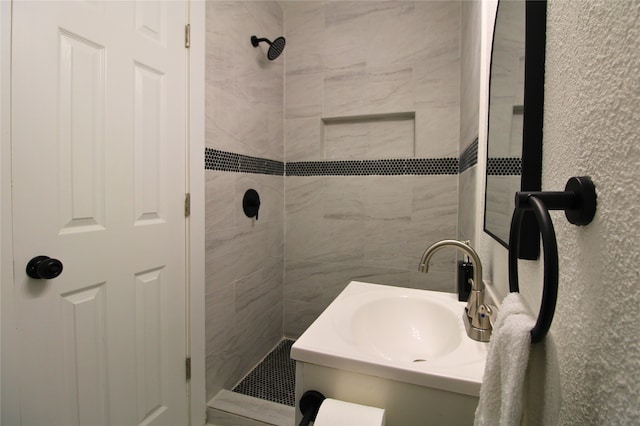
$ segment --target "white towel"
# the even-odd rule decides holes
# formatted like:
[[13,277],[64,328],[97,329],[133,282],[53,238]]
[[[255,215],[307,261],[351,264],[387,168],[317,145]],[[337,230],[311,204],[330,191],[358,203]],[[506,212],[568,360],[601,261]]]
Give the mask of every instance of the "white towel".
[[522,424],[552,426],[558,423],[558,416],[560,408],[560,393],[559,370],[556,349],[549,333],[543,342],[532,345],[530,332],[536,321],[529,313],[523,302],[519,293],[510,293],[502,303],[491,339],[480,393],[479,404],[476,410],[475,419],[475,426],[514,426]]

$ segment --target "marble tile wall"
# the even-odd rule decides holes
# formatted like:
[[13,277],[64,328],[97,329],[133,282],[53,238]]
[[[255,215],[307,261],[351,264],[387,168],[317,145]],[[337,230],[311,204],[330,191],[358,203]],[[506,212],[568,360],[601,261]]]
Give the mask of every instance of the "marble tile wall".
[[[283,2],[287,42],[284,109],[285,162],[403,158],[458,158],[460,144],[460,65],[461,3],[448,1],[360,2],[356,1],[310,2]],[[306,328],[351,279],[418,288],[455,291],[455,253],[446,251],[435,255],[430,274],[417,273],[417,265],[421,254],[430,243],[445,238],[455,238],[458,232],[458,174],[447,175],[287,176],[285,180],[285,240],[284,333],[295,338]],[[391,120],[383,118],[409,112],[412,120]],[[337,125],[326,118],[338,118]]]
[[461,5],[461,18],[462,22],[461,51],[460,107],[460,141],[461,153],[467,147],[478,137],[479,105],[480,34],[482,11],[482,1],[464,1]]
[[285,182],[286,202],[285,219],[286,223],[285,250],[286,265],[285,276],[285,334],[293,337],[302,332],[333,299],[352,278],[377,283],[454,292],[453,255],[445,253],[435,255],[430,274],[417,273],[417,264],[424,249],[432,242],[456,235],[457,196],[457,175],[435,176],[288,176]]
[[[282,337],[283,310],[284,214],[284,176],[207,169],[206,174],[206,351],[207,398],[212,398],[220,389],[231,389]],[[269,62],[266,57],[266,46],[253,47],[250,42],[251,34],[272,39],[283,34],[283,17],[281,7],[274,1],[207,2],[206,77],[206,148],[248,156],[282,161],[284,156],[283,139],[283,80],[284,58]],[[259,220],[249,219],[242,211],[242,197],[249,187],[257,190],[261,199]]]
[[[478,136],[479,132],[480,50],[480,34],[482,14],[482,5],[480,1],[462,1],[461,9],[462,33],[461,38],[461,54],[462,60],[461,64],[460,95],[460,152],[464,152]],[[477,169],[475,165],[459,174],[459,191],[458,240],[470,240],[475,248],[479,241],[475,241],[476,229],[476,195],[477,173]]]
[[396,117],[389,119],[363,119],[347,121],[325,122],[323,126],[324,134],[324,159],[335,160],[355,159],[410,158],[415,157],[415,117]]
[[220,150],[281,161],[283,157],[283,86],[284,56],[270,62],[266,55],[269,46],[264,42],[254,49],[249,38],[254,35],[272,40],[284,34],[282,9],[276,1],[207,1],[206,80],[206,121],[205,126],[206,146]]

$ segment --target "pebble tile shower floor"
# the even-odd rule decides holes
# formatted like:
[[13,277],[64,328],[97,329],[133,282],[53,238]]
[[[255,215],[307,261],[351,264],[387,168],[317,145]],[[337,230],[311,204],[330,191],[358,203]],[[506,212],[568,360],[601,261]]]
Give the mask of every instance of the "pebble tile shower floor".
[[232,390],[234,392],[270,401],[286,405],[295,407],[295,361],[290,358],[290,351],[294,340],[284,340]]

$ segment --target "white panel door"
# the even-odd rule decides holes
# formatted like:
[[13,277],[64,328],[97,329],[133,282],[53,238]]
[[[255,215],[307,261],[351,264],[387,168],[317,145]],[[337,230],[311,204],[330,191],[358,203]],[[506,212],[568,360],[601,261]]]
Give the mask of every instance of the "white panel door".
[[[12,54],[12,145],[15,289],[20,358],[20,407],[9,407],[20,411],[22,425],[184,425],[188,423],[188,383],[185,375],[186,341],[186,254],[184,204],[186,165],[186,51],[184,45],[185,1],[15,1],[13,7]],[[58,259],[64,264],[62,274],[54,279],[32,279],[24,271],[29,260],[39,254]]]

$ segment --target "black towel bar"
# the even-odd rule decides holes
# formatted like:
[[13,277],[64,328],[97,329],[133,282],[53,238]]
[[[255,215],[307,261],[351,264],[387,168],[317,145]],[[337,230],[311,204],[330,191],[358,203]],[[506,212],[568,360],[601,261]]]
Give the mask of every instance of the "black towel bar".
[[595,214],[596,208],[596,196],[595,187],[589,176],[569,178],[564,192],[516,192],[515,208],[512,218],[509,240],[509,288],[511,292],[519,292],[517,257],[520,241],[520,234],[524,212],[532,209],[539,225],[543,246],[544,271],[543,276],[543,291],[540,311],[535,325],[531,332],[532,343],[536,343],[544,339],[551,325],[555,311],[558,289],[558,260],[557,243],[553,224],[548,210],[565,210],[566,216],[570,223],[578,225],[585,225],[591,222]]

